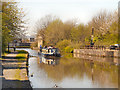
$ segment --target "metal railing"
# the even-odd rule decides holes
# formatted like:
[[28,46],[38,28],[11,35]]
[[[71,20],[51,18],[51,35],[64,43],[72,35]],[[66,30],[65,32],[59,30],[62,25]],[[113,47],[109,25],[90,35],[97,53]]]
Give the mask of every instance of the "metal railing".
[[96,45],[90,46],[92,45],[86,45],[84,46],[80,46],[80,49],[99,49],[104,50],[109,49],[109,46],[105,46],[104,44],[104,46]]
[[[15,43],[16,46],[30,46],[32,44],[30,43]],[[9,43],[10,48],[11,47],[14,46],[14,43]]]

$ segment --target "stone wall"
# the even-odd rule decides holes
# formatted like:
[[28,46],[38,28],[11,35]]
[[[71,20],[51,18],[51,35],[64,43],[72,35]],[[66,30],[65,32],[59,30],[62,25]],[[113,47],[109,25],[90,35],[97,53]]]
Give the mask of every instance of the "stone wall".
[[74,53],[76,53],[88,55],[92,55],[99,56],[112,57],[120,57],[120,51],[116,50],[108,50],[94,49],[74,49]]
[[87,55],[79,54],[74,53],[73,56],[76,58],[80,58],[90,60],[94,61],[93,60],[95,61],[102,62],[107,62],[111,63],[120,64],[119,59],[119,58],[105,57],[100,57]]

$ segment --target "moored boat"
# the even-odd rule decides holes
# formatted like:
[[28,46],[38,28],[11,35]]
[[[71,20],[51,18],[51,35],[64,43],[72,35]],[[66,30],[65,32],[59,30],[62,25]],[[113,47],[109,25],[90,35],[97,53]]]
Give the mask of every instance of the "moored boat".
[[59,51],[58,48],[43,48],[41,52],[44,56],[51,56],[60,57],[61,56]]

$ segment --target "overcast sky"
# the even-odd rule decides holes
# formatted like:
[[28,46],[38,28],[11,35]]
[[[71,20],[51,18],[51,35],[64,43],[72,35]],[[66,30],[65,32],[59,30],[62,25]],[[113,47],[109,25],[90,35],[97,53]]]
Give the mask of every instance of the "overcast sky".
[[78,18],[80,22],[85,24],[89,22],[95,14],[102,10],[113,11],[117,10],[118,6],[118,1],[120,0],[17,0],[15,1],[19,1],[21,2],[20,7],[22,7],[27,14],[27,18],[31,19],[30,20],[29,25],[29,29],[31,30],[35,29],[33,27],[36,21],[41,18],[45,16],[46,15],[50,14],[54,15],[58,17],[63,21],[65,21],[71,19]]

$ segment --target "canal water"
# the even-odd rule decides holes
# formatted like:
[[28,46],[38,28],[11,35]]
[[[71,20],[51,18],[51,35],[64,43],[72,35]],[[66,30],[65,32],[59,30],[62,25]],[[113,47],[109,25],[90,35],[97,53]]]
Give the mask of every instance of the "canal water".
[[[21,49],[28,51],[30,55],[29,62],[29,79],[33,88],[51,88],[55,86],[56,85],[61,88],[118,88],[118,58],[104,58],[92,56],[88,56],[76,54],[72,55],[73,54],[65,54],[60,58],[46,58],[39,56],[36,50],[26,49]],[[17,50],[19,50],[18,48]]]

